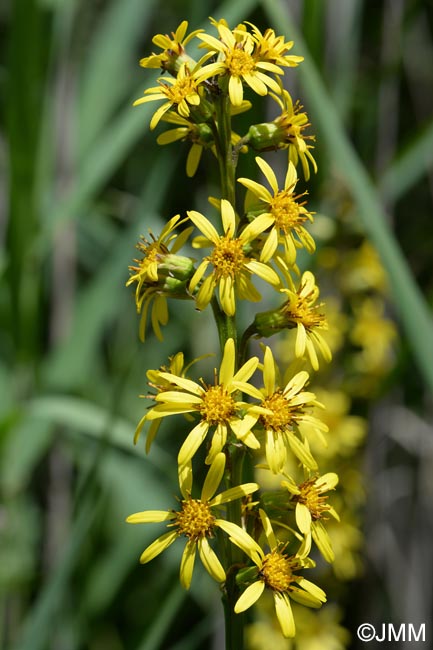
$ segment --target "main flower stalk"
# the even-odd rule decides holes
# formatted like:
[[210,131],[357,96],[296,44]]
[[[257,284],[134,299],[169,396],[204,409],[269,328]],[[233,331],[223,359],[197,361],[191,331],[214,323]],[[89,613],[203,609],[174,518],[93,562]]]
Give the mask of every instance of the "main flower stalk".
[[[303,59],[289,53],[294,44],[268,28],[264,33],[248,22],[231,29],[225,20],[211,20],[214,35],[199,29],[188,34],[188,23],[184,20],[172,34],[157,34],[152,42],[163,51],[141,59],[141,65],[168,72],[134,104],[160,102],[150,122],[150,130],[172,125],[158,136],[158,144],[190,141],[186,172],[192,178],[205,154],[216,158],[220,180],[219,196],[208,199],[212,207],[203,214],[194,208],[169,220],[159,237],[142,238],[138,246],[142,258],[135,259],[127,285],[135,285],[136,310],[141,314],[140,335],[144,341],[148,317],[157,338],[162,339],[162,328],[169,320],[169,304],[177,299],[190,301],[198,312],[212,308],[221,361],[210,377],[194,379],[195,365],[201,357],[186,365],[183,350],[169,359],[169,363],[148,371],[149,392],[144,397],[151,402],[136,429],[134,442],[147,430],[146,452],[163,427],[185,415],[191,427],[176,452],[181,498],[174,509],[141,512],[128,516],[128,523],[166,523],[167,531],[143,551],[140,559],[145,565],[181,538],[185,544],[180,567],[180,582],[186,589],[191,585],[196,554],[221,589],[226,629],[226,650],[244,650],[245,611],[258,602],[265,589],[273,596],[276,615],[284,638],[297,633],[290,600],[316,608],[327,599],[322,589],[305,578],[302,572],[315,566],[309,556],[313,543],[329,563],[334,557],[326,527],[326,514],[339,518],[322,493],[337,486],[337,476],[330,472],[321,477],[309,443],[314,439],[325,442],[327,427],[319,418],[320,403],[307,387],[320,361],[330,362],[332,355],[324,337],[327,324],[315,278],[307,269],[299,280],[297,249],[303,248],[312,255],[316,248],[308,226],[315,219],[306,206],[305,192],[297,189],[299,166],[306,180],[316,164],[311,151],[314,138],[304,133],[310,122],[282,85],[283,67],[296,67]],[[292,351],[299,369],[284,378],[270,346],[262,346],[260,356],[250,356],[250,339],[268,338],[292,329],[297,331]],[[236,177],[238,157],[250,152],[287,151],[287,172],[281,184],[270,164],[258,155],[255,159],[270,188],[252,179]],[[242,136],[233,131],[234,117],[252,106],[246,97],[269,96],[281,113],[273,122],[250,125]],[[193,465],[199,464],[202,450],[208,470],[198,499],[193,490]],[[276,305],[263,313],[254,309],[263,297],[254,283],[259,277]],[[257,464],[279,485],[279,490],[267,490],[253,480]],[[249,306],[250,324],[242,331],[236,318],[241,300]],[[185,50],[192,39],[199,39],[203,56],[195,61]],[[189,243],[197,254],[190,258]]]

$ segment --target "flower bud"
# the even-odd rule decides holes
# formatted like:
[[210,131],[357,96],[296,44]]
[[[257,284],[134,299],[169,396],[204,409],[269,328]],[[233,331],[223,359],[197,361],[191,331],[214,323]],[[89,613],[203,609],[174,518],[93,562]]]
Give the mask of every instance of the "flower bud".
[[273,122],[252,125],[249,129],[247,136],[248,143],[255,151],[265,151],[287,147],[287,135],[286,130],[280,127]]
[[256,314],[254,321],[252,325],[252,329],[255,330],[255,335],[260,337],[267,338],[285,329],[290,329],[296,327],[296,323],[289,321],[281,308],[280,309],[263,312]]
[[174,254],[166,254],[161,261],[158,262],[158,275],[167,276],[167,278],[174,278],[178,280],[187,280],[191,278],[195,270],[194,263],[191,258]]

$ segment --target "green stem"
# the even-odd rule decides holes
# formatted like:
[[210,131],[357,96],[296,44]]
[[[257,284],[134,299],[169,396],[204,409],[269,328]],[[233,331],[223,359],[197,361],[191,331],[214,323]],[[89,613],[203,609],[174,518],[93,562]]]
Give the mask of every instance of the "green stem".
[[253,322],[246,330],[245,330],[240,341],[238,357],[239,359],[239,366],[243,365],[246,360],[248,349],[248,344],[251,337],[258,333],[255,326]]
[[221,182],[222,198],[229,200],[231,204],[235,207],[235,174],[236,168],[231,141],[231,126],[230,103],[228,95],[223,92],[216,103],[216,107],[218,134],[219,156],[218,155]]
[[[219,164],[221,183],[221,199],[227,199],[236,211],[236,172],[237,152],[233,151],[231,140],[231,125],[230,102],[227,92],[223,91],[216,101],[216,120],[215,139]],[[225,556],[227,560],[227,579],[225,585],[223,599],[225,622],[226,650],[244,650],[244,615],[234,613],[234,606],[240,594],[236,581],[237,568],[244,562],[243,551],[226,539],[225,546]],[[229,337],[235,341],[236,356],[234,361],[237,369],[237,333],[235,317],[226,315],[221,308],[216,296],[212,300],[212,306],[218,330],[221,350]],[[243,446],[235,443],[227,446],[227,466],[226,481],[228,489],[242,484],[244,452]],[[242,505],[239,499],[227,503],[227,517],[230,522],[242,527]]]
[[223,312],[215,295],[214,295],[211,301],[212,308],[217,327],[221,351],[223,351],[226,342],[230,337],[234,340],[236,348],[237,338],[237,332],[235,318],[234,316],[228,316]]
[[[243,650],[244,646],[244,614],[235,614],[234,607],[236,602],[239,597],[240,593],[236,580],[237,568],[242,565],[244,560],[243,553],[239,548],[227,540],[226,556],[228,561],[227,579],[225,585],[225,592],[223,598],[225,621],[226,650]],[[228,470],[227,483],[229,488],[242,484],[243,464],[245,455],[243,446],[231,445],[227,452],[227,466]],[[228,520],[242,527],[242,506],[240,500],[237,499],[227,504],[227,512]]]

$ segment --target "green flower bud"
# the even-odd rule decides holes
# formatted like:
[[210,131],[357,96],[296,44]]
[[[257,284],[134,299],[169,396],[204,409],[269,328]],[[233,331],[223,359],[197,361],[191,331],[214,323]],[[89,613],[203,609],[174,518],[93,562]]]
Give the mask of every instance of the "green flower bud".
[[260,337],[267,338],[285,329],[291,329],[296,327],[296,323],[289,321],[281,308],[280,309],[263,312],[256,314],[252,327],[255,332],[255,335]]
[[190,258],[170,253],[165,255],[162,261],[158,263],[158,274],[180,280],[187,280],[191,278],[195,270],[194,263]]
[[287,147],[287,134],[286,130],[280,127],[274,122],[252,125],[250,128],[247,135],[248,144],[256,151],[265,151]]

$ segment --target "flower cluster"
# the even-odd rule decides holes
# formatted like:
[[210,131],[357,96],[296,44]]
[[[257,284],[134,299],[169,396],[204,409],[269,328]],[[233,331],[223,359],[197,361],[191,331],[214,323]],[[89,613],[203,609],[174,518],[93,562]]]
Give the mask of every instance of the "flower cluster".
[[[183,352],[176,353],[167,366],[147,371],[149,406],[137,426],[134,441],[147,429],[147,452],[164,422],[174,426],[184,417],[189,428],[176,453],[181,497],[177,509],[141,511],[128,517],[128,523],[165,523],[169,529],[144,550],[140,561],[147,564],[180,537],[186,539],[180,570],[181,584],[190,587],[196,553],[211,577],[221,584],[227,605],[227,627],[236,625],[236,615],[253,606],[265,591],[271,594],[282,633],[286,638],[296,635],[291,600],[317,609],[327,600],[324,591],[302,574],[316,565],[310,554],[316,548],[328,563],[335,556],[325,526],[329,517],[339,520],[326,494],[336,486],[339,477],[331,471],[321,476],[313,450],[315,444],[326,446],[328,428],[321,418],[322,404],[308,387],[311,374],[332,356],[323,334],[328,325],[313,273],[299,270],[298,249],[314,254],[315,243],[309,229],[315,214],[307,208],[306,191],[297,189],[299,164],[306,181],[317,166],[311,152],[313,137],[303,133],[310,126],[306,115],[281,84],[284,68],[297,66],[303,58],[290,53],[294,43],[268,29],[263,33],[247,21],[231,29],[224,20],[211,20],[214,35],[197,29],[189,34],[186,20],[170,35],[157,34],[152,41],[161,51],[141,60],[144,68],[159,68],[166,74],[134,104],[160,102],[150,121],[151,130],[164,124],[175,126],[157,136],[160,144],[186,140],[192,144],[187,163],[187,175],[193,177],[205,149],[217,158],[221,181],[221,196],[211,199],[209,211],[190,210],[169,220],[158,237],[143,238],[137,246],[142,257],[135,259],[127,285],[135,285],[136,310],[141,313],[140,336],[144,340],[149,308],[153,332],[161,340],[161,325],[168,324],[168,299],[189,300],[198,312],[212,308],[221,348],[221,360],[209,379],[198,375],[196,360],[185,366]],[[260,156],[254,158],[265,179],[265,184],[235,174],[239,154],[283,149],[288,151],[284,181],[280,183],[270,164]],[[294,351],[298,366],[281,373],[270,346],[264,344],[253,357],[248,353],[252,339],[268,338],[291,329],[297,330]],[[232,118],[252,107],[246,95],[268,96],[281,112],[272,122],[250,125],[243,136],[232,131]],[[255,285],[258,278],[276,302],[274,309],[254,314],[248,327],[241,332],[236,320],[240,301],[256,304],[263,296]],[[256,465],[280,482],[279,490],[267,492],[263,484],[243,481],[243,467],[250,463],[250,476]],[[200,492],[193,494],[193,465],[202,462],[209,468]],[[195,38],[202,55],[198,60],[191,57],[185,47]],[[304,481],[296,481],[289,470],[293,462],[303,471]],[[238,192],[244,192],[244,212],[238,212]],[[190,252],[202,254],[198,261]],[[225,489],[218,491],[224,479]]]

